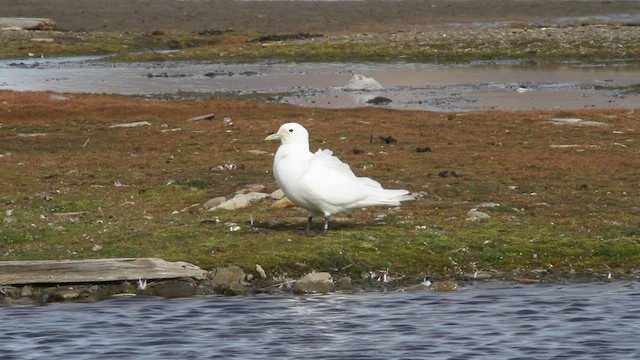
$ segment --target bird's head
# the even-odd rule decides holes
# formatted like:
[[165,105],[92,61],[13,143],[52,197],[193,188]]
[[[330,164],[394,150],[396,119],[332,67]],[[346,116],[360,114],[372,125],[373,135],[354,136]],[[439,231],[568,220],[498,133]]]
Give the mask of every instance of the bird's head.
[[309,135],[306,129],[301,125],[297,123],[287,123],[282,125],[279,129],[277,133],[271,134],[264,139],[270,141],[280,140],[282,144],[290,144],[301,143],[308,144],[309,139]]

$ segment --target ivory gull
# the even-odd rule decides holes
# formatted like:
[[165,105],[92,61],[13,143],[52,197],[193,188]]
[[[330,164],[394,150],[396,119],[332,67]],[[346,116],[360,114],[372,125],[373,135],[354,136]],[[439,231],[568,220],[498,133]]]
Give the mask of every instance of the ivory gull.
[[333,155],[332,151],[325,149],[313,153],[309,151],[309,133],[304,127],[297,123],[286,123],[279,128],[278,132],[267,136],[264,140],[280,140],[281,144],[274,157],[273,171],[275,179],[283,192],[291,201],[309,212],[307,231],[309,230],[313,217],[324,217],[323,234],[328,230],[329,216],[347,210],[373,206],[397,206],[403,201],[416,199],[407,190],[399,189],[384,189],[381,184],[367,177],[358,177],[353,173],[348,164],[343,162]]

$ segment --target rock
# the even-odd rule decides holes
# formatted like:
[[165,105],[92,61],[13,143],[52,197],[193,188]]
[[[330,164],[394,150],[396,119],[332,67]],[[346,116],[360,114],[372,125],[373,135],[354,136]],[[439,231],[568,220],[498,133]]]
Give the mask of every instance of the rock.
[[220,209],[227,210],[234,210],[247,207],[253,202],[258,200],[263,199],[269,196],[268,194],[259,192],[252,192],[245,194],[239,194],[215,207],[209,210],[216,210]]
[[152,283],[147,286],[146,293],[150,293],[154,295],[166,298],[173,298],[190,297],[195,295],[197,287],[196,283],[192,279],[186,280],[179,280],[171,280],[156,282]]
[[373,97],[375,98],[366,101],[366,103],[376,105],[386,105],[392,102],[392,100],[388,98],[384,97]]
[[403,291],[409,292],[422,291],[427,289],[429,288],[421,284],[414,284],[416,285],[411,285],[406,287],[401,290]]
[[262,265],[256,264],[256,270],[262,279],[266,279],[266,274],[264,270],[261,266]]
[[69,99],[69,97],[63,95],[57,94],[51,94],[49,97],[50,100],[59,101],[68,101]]
[[485,202],[480,204],[475,208],[489,208],[498,207],[501,205],[497,203],[487,202]]
[[457,291],[458,286],[456,282],[454,281],[436,281],[431,284],[429,288],[434,291],[443,292]]
[[442,171],[437,174],[441,177],[447,178],[445,177],[460,177],[463,175],[460,175],[454,171],[446,170],[447,171]]
[[280,209],[283,208],[291,207],[296,205],[290,200],[286,197],[283,198],[277,201],[272,204],[272,207]]
[[71,301],[81,301],[90,298],[92,292],[90,288],[84,287],[67,287],[65,288],[54,288],[44,292],[42,296],[41,302],[44,303],[60,302]]
[[347,85],[343,88],[344,90],[357,91],[365,91],[380,90],[384,87],[378,82],[375,79],[367,77],[361,74],[354,74],[351,78]]
[[235,193],[238,194],[245,194],[253,192],[261,192],[265,189],[265,185],[261,184],[251,184],[245,189],[239,190]]
[[477,209],[473,208],[467,213],[467,220],[470,221],[476,221],[485,220],[491,218],[491,216],[490,215],[483,212],[478,211]]
[[285,196],[282,190],[280,189],[279,189],[268,195],[273,199],[278,200],[279,200],[285,197]]
[[558,125],[566,125],[589,126],[604,126],[608,125],[606,123],[588,120],[584,120],[576,118],[554,118],[549,121],[553,124]]
[[306,294],[327,293],[335,290],[335,286],[331,274],[327,272],[317,272],[315,273],[311,273],[306,275],[297,281],[294,285],[292,291],[297,294]]
[[338,290],[348,290],[346,291],[354,290],[354,286],[352,280],[349,276],[345,276],[345,277],[340,278],[336,285]]
[[204,203],[203,206],[207,209],[215,208],[217,206],[221,204],[227,200],[226,197],[222,196],[218,197],[216,197],[209,200]]
[[245,273],[239,266],[230,266],[228,267],[222,267],[214,269],[209,273],[210,283],[213,288],[217,291],[229,295],[234,295],[243,294],[247,291],[244,285]]
[[135,294],[137,290],[136,286],[134,286],[131,282],[127,281],[123,282],[119,285],[118,290],[119,293],[128,294]]
[[464,275],[467,279],[482,280],[487,280],[493,278],[494,276],[491,272],[485,271],[476,271],[476,272],[469,274]]
[[0,17],[0,29],[3,30],[55,30],[57,26],[54,20],[43,18],[22,18]]
[[21,297],[29,297],[33,296],[33,291],[31,287],[27,285],[25,285],[21,290]]
[[5,297],[3,300],[3,305],[8,306],[16,305],[23,306],[27,306],[36,305],[36,303],[34,299],[26,297],[21,298],[17,299],[13,299],[9,297]]
[[21,297],[22,290],[16,287],[12,286],[5,285],[5,286],[0,287],[1,292],[0,293],[5,295],[7,297],[15,299]]

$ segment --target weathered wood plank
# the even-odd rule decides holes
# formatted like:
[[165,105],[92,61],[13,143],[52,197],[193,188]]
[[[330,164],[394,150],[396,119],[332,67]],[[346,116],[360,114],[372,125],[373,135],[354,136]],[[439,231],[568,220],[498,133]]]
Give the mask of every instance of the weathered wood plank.
[[87,283],[147,279],[166,279],[186,277],[201,279],[205,277],[206,271],[194,265],[184,262],[168,262],[164,260],[155,258],[119,258],[115,259],[58,260],[26,261],[0,261],[0,284],[71,283]]
[[22,18],[0,17],[0,29],[23,30],[55,30],[57,26],[55,22],[51,19],[35,18]]

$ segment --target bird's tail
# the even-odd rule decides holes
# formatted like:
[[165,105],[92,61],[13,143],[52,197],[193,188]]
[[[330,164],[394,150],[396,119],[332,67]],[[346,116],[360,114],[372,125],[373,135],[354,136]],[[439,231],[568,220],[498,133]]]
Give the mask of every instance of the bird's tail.
[[402,201],[408,201],[415,200],[415,197],[406,190],[402,189],[380,189],[376,191],[371,193],[369,197],[360,202],[360,206],[368,207],[369,206],[399,206]]

